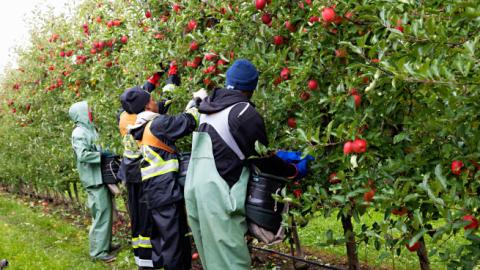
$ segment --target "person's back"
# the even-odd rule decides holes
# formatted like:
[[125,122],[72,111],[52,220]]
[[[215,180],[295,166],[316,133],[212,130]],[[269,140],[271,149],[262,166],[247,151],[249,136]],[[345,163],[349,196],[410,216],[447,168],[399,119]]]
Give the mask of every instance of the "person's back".
[[245,158],[254,153],[255,141],[259,141],[266,144],[265,126],[262,119],[249,100],[258,80],[258,73],[253,65],[245,60],[237,60],[227,72],[227,89],[217,90],[200,104],[200,127],[193,137],[191,158],[188,170],[185,191],[185,197],[189,222],[204,269],[211,270],[229,269],[233,270],[250,269],[250,257],[244,236],[247,231],[245,215],[245,203],[249,174],[249,170],[244,164]]

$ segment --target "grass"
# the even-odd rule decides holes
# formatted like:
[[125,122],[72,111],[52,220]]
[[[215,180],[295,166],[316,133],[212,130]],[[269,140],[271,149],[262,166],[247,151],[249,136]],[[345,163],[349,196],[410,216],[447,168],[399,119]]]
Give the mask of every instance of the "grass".
[[[0,192],[0,244],[0,259],[8,259],[10,263],[9,269],[135,269],[132,255],[126,243],[117,257],[117,261],[108,265],[101,262],[92,262],[88,254],[88,230],[84,226],[74,225],[70,223],[82,224],[91,222],[87,219],[74,222],[68,222],[65,214],[60,215],[54,211],[62,211],[53,206],[48,210],[34,202],[28,202],[9,194]],[[327,240],[325,232],[331,229],[334,233],[334,238],[343,238],[343,231],[340,221],[334,216],[327,218],[318,216],[311,220],[307,226],[298,230],[303,246],[314,253],[324,255],[319,257],[333,263],[345,260],[346,252],[344,245],[324,247],[319,246]],[[411,253],[403,247],[400,256],[393,255],[390,251],[383,250],[377,251],[372,244],[368,245],[362,242],[359,246],[359,258],[371,267],[385,269],[419,269],[418,259],[415,253]],[[376,221],[383,220],[383,213],[371,212],[362,217],[362,223],[369,225]],[[463,241],[463,236],[459,235],[445,241],[438,249],[450,248],[454,249],[457,243]],[[432,269],[446,269],[437,256],[431,256]],[[360,225],[355,224],[355,230],[360,230]],[[427,247],[432,247],[427,236]]]
[[[317,251],[334,255],[344,258],[346,257],[346,249],[344,245],[324,247],[319,246],[327,241],[327,237],[325,233],[328,230],[332,230],[334,234],[334,239],[338,239],[343,237],[343,229],[340,221],[336,219],[336,215],[332,215],[331,217],[327,218],[320,216],[315,217],[305,228],[300,229],[299,234],[303,245],[310,250]],[[373,241],[368,244],[363,243],[359,244],[358,250],[359,258],[362,262],[366,262],[370,266],[377,268],[396,269],[409,269],[407,270],[419,269],[419,263],[416,253],[412,253],[403,247],[399,257],[388,250],[382,250],[377,251],[374,246]],[[429,237],[426,237],[426,244],[428,249],[434,245],[441,249],[449,248],[454,249],[459,242],[465,241],[461,235],[458,235],[449,239],[432,244]],[[369,225],[377,221],[383,220],[383,213],[375,212],[371,212],[361,218],[362,223]],[[434,255],[429,257],[431,264],[431,269],[441,270],[446,268],[445,264],[441,262],[439,257]],[[361,224],[355,224],[355,231],[361,231]],[[444,243],[439,247],[439,243]]]
[[108,265],[101,262],[93,262],[88,255],[88,232],[86,228],[80,228],[43,211],[31,203],[24,202],[11,195],[0,193],[0,244],[0,259],[7,258],[10,264],[9,269],[87,269],[134,269],[133,259],[128,248],[122,249],[115,263]]

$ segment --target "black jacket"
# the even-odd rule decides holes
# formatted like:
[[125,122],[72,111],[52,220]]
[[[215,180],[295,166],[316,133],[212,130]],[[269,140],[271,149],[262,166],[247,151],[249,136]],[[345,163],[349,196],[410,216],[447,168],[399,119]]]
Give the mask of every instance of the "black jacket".
[[[255,150],[255,143],[257,140],[267,147],[268,143],[264,121],[248,98],[239,91],[223,89],[216,89],[212,95],[203,100],[199,107],[200,114],[213,114],[240,102],[248,102],[253,106],[249,106],[242,114],[245,106],[241,104],[235,105],[230,112],[228,118],[230,131],[240,149],[246,158],[257,154]],[[240,160],[230,147],[226,144],[214,128],[206,123],[199,126],[198,131],[208,133],[212,141],[213,152],[217,170],[224,180],[228,183],[230,187],[239,179],[245,162]]]
[[[144,181],[144,198],[149,209],[153,209],[165,206],[183,200],[183,191],[181,186],[176,182],[177,172],[170,172],[159,175]],[[187,113],[182,113],[174,116],[166,115],[160,115],[153,119],[150,130],[154,136],[176,151],[175,141],[192,133],[196,126],[196,122],[193,116]],[[170,153],[155,147],[150,147],[166,161],[179,158],[176,153]],[[141,140],[147,123],[144,125],[130,131],[136,140]],[[147,166],[147,163],[142,163],[141,167]]]

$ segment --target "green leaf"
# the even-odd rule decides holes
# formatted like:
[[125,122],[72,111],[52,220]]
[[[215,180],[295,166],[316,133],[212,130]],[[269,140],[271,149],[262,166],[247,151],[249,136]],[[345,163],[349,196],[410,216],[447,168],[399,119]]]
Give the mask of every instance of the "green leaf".
[[400,133],[395,136],[394,135],[393,143],[396,144],[400,142],[405,140],[410,141],[409,135],[407,133],[403,132],[401,133]]
[[446,190],[447,188],[447,181],[445,177],[442,172],[442,169],[440,164],[437,164],[435,168],[435,175],[437,179],[440,183],[443,189]]
[[424,228],[422,228],[422,230],[415,235],[409,242],[409,246],[413,246],[416,242],[418,242],[419,239],[423,237],[423,236],[428,230]]

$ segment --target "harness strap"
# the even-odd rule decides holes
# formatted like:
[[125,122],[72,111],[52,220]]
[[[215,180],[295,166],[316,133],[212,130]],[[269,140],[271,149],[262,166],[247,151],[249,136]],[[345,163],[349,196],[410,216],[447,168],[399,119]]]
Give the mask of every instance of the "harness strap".
[[157,138],[157,137],[153,135],[150,129],[152,121],[151,121],[146,125],[142,139],[140,142],[141,144],[150,146],[161,149],[167,152],[172,154],[176,153],[173,149]]
[[230,131],[229,123],[228,120],[230,112],[235,105],[241,104],[245,104],[245,105],[238,117],[242,115],[247,109],[251,105],[247,102],[240,102],[228,107],[221,111],[216,113],[207,115],[202,113],[200,116],[200,125],[206,123],[212,126],[216,130],[219,135],[224,141],[238,157],[240,160],[244,160],[245,156],[239,147]]

